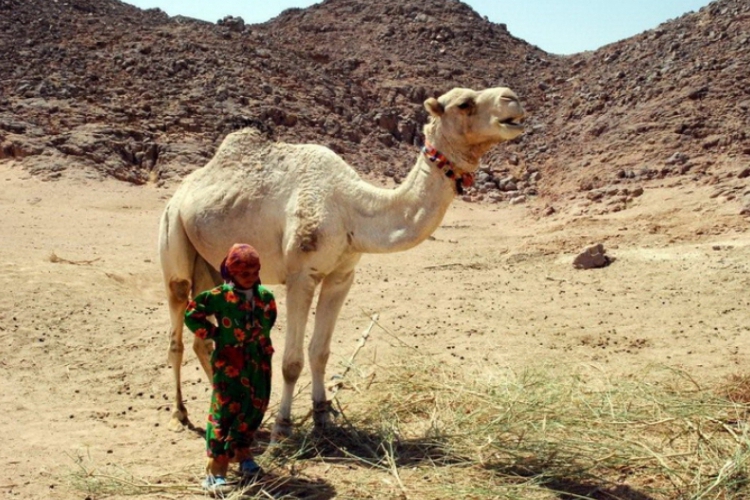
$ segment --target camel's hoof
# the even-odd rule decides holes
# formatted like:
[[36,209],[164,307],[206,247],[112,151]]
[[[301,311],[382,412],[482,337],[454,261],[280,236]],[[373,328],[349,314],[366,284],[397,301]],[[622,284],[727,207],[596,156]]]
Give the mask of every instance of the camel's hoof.
[[187,413],[178,410],[173,413],[170,421],[167,426],[168,430],[175,432],[183,432],[188,422]]
[[281,443],[290,437],[292,433],[292,423],[291,419],[281,418],[277,419],[272,430],[271,435],[271,439],[270,444],[272,445]]
[[290,446],[292,444],[284,440],[286,439],[282,437],[280,441],[272,441],[269,443],[264,451],[264,455],[274,458],[282,457],[288,454],[294,454],[287,451],[291,450]]
[[332,425],[332,416],[338,416],[338,412],[333,408],[332,401],[325,401],[313,402],[313,419],[315,430],[324,430]]

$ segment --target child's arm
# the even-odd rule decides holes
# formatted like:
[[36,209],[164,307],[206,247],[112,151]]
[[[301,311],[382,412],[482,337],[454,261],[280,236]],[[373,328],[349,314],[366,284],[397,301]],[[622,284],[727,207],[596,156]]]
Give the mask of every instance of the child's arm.
[[212,306],[213,299],[218,296],[210,290],[198,295],[192,300],[188,304],[185,314],[185,325],[198,337],[204,339],[211,339],[215,337],[218,329],[217,326],[207,318],[214,315],[215,312]]
[[277,316],[277,308],[275,300],[272,295],[269,305],[270,321],[269,328],[272,328],[274,326]]

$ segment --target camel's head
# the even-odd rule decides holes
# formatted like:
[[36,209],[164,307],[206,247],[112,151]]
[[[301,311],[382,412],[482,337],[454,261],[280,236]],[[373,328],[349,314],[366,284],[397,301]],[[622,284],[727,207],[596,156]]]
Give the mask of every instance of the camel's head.
[[427,135],[437,135],[428,139],[447,144],[443,148],[464,150],[469,149],[478,149],[479,156],[488,150],[492,145],[515,138],[523,133],[523,123],[525,112],[516,94],[508,88],[500,87],[478,91],[462,88],[455,88],[437,98],[427,99],[424,104],[432,119],[425,129]]

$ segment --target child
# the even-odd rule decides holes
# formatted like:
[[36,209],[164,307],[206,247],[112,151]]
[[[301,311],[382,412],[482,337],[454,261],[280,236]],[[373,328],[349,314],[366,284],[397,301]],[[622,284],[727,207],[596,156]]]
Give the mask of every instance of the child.
[[[188,305],[185,315],[185,323],[200,339],[212,339],[216,344],[211,356],[213,390],[206,430],[207,452],[208,457],[207,476],[202,485],[205,490],[213,492],[223,491],[227,486],[226,476],[230,459],[240,463],[240,473],[245,477],[252,477],[260,471],[250,451],[255,432],[260,425],[268,405],[271,388],[271,358],[274,351],[270,337],[270,331],[276,319],[277,311],[273,294],[259,283],[260,262],[258,253],[252,246],[245,244],[234,244],[220,267],[225,283],[197,295]],[[209,320],[212,315],[217,325]]]

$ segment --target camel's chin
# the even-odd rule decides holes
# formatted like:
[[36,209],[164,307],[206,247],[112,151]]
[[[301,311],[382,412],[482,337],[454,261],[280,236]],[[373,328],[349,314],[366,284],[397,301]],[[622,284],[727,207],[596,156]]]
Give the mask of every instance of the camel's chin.
[[519,116],[514,116],[502,118],[498,117],[494,118],[493,125],[499,129],[501,135],[505,138],[510,135],[517,136],[524,132],[524,126],[525,118],[524,114]]
[[523,134],[524,130],[524,126],[522,124],[506,123],[502,123],[499,125],[500,131],[500,135],[505,141],[514,139],[519,136]]
[[513,132],[519,134],[523,133],[524,129],[524,125],[522,123],[518,123],[511,121],[505,121],[503,122],[499,122],[498,124],[501,130],[507,132]]

